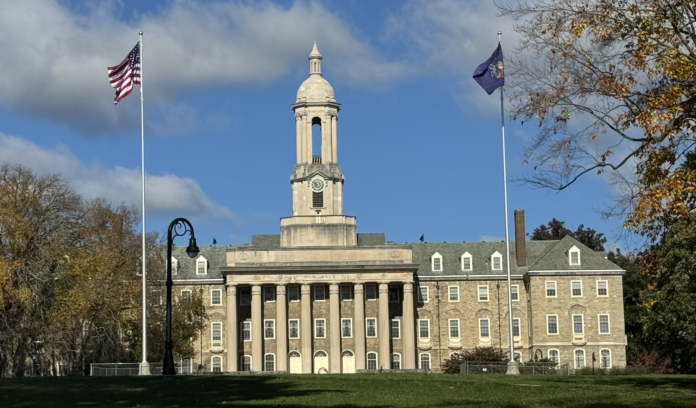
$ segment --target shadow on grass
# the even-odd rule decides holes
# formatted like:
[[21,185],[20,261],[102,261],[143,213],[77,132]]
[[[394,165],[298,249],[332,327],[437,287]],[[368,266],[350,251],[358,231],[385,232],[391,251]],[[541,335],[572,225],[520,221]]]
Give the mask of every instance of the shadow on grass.
[[[260,407],[275,407],[279,405],[290,407],[302,407],[301,400],[321,398],[320,394],[331,394],[336,398],[344,398],[340,395],[346,391],[330,389],[305,389],[289,379],[282,376],[186,376],[164,377],[70,377],[19,378],[5,379],[0,381],[0,407],[31,407],[35,406],[48,407],[105,407],[184,407],[232,405],[236,406],[249,404]],[[292,403],[291,399],[297,399],[297,404]]]

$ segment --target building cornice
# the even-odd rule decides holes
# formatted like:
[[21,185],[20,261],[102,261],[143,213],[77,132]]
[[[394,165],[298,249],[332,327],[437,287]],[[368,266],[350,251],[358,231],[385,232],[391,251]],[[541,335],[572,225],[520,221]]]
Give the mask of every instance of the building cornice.
[[544,270],[528,271],[526,275],[533,276],[576,276],[599,275],[624,275],[626,270],[620,269],[614,269],[612,270]]
[[392,272],[410,272],[414,273],[419,269],[419,264],[407,264],[390,263],[386,264],[371,264],[373,265],[359,264],[314,265],[308,264],[278,265],[259,264],[241,265],[223,267],[219,268],[224,277],[230,274],[262,274],[267,273],[271,274],[284,273],[334,273],[338,272],[345,273],[356,272],[369,273]]
[[[463,281],[472,280],[506,280],[508,275],[426,275],[424,276],[418,275],[418,279],[421,281],[451,280],[459,280]],[[511,280],[522,280],[525,275],[511,275]]]

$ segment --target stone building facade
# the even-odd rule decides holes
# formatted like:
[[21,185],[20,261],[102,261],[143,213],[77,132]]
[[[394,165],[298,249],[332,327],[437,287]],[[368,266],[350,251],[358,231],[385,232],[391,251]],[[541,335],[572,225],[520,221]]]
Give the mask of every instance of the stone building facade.
[[[182,299],[197,291],[202,294],[208,313],[207,327],[196,343],[196,355],[179,361],[183,371],[272,371],[296,373],[350,373],[362,370],[393,369],[436,369],[453,353],[479,346],[495,346],[509,351],[508,302],[505,242],[394,243],[386,241],[384,234],[357,234],[356,218],[342,213],[344,180],[337,156],[337,119],[340,108],[330,84],[321,76],[321,56],[315,44],[309,57],[310,77],[301,84],[293,108],[296,125],[296,163],[291,176],[293,215],[280,220],[280,235],[252,235],[251,244],[234,246],[203,246],[197,259],[189,259],[180,247],[173,254],[174,298]],[[515,357],[522,361],[547,357],[575,368],[591,364],[593,354],[602,367],[622,366],[626,363],[622,286],[622,269],[569,236],[559,241],[524,241],[524,212],[515,211],[515,241],[511,242],[512,309]],[[321,126],[321,155],[312,155],[312,125]]]

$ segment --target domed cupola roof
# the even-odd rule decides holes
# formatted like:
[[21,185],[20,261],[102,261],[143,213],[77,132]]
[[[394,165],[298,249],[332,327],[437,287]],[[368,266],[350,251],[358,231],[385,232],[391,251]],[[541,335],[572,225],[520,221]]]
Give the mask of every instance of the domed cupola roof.
[[333,87],[322,77],[321,70],[321,63],[322,57],[318,50],[315,42],[311,53],[308,58],[310,62],[310,71],[309,76],[300,86],[298,90],[296,103],[309,102],[321,103],[332,102],[336,102]]

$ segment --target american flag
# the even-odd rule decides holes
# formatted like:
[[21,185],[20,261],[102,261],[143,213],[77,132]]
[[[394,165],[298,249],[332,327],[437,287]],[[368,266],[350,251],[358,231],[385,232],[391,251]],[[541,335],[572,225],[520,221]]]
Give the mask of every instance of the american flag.
[[114,100],[114,104],[116,104],[122,99],[131,93],[133,86],[140,83],[140,45],[139,42],[119,65],[107,68],[108,70],[109,81],[112,87],[116,89]]

